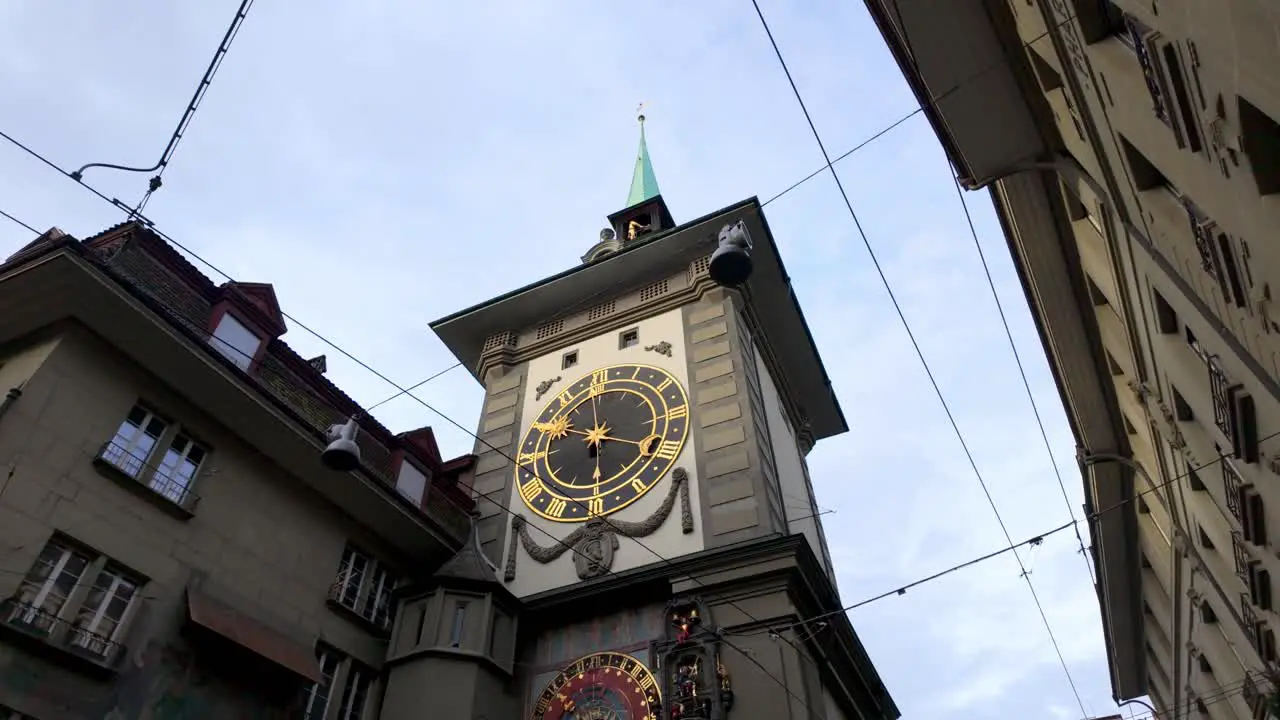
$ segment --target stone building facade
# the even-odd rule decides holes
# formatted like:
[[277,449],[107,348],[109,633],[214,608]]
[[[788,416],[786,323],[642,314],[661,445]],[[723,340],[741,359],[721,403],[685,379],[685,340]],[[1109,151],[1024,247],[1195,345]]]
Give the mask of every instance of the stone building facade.
[[136,224],[125,224],[82,242],[53,229],[0,265],[0,269],[0,494],[0,717],[42,720],[232,717],[356,720],[376,717],[397,586],[433,571],[465,543],[468,526],[472,456],[444,460],[428,429],[396,435],[366,416],[360,421],[364,468],[358,473],[337,473],[320,465],[325,427],[361,410],[324,377],[324,359],[303,360],[280,339],[286,325],[269,284],[213,284],[156,235]]
[[989,189],[1078,442],[1113,690],[1119,701],[1146,696],[1171,717],[1260,718],[1278,663],[1273,575],[1280,567],[1273,535],[1280,522],[1280,443],[1280,334],[1271,282],[1280,280],[1280,6],[1266,0],[967,0],[940,5],[903,0],[867,0],[873,14],[967,189]]

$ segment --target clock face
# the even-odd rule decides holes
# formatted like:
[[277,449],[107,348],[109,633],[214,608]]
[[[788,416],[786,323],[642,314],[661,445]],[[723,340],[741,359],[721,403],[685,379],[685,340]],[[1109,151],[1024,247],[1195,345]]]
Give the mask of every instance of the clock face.
[[681,452],[689,431],[688,400],[684,388],[669,372],[649,365],[625,364],[599,369],[569,384],[548,403],[529,428],[520,445],[515,474],[518,490],[526,506],[536,515],[558,522],[580,522],[617,512],[642,497],[665,476]]
[[578,660],[561,672],[548,684],[539,697],[532,716],[533,720],[658,720],[661,716],[661,695],[654,676],[644,664],[632,656],[623,653],[605,652],[587,656]]

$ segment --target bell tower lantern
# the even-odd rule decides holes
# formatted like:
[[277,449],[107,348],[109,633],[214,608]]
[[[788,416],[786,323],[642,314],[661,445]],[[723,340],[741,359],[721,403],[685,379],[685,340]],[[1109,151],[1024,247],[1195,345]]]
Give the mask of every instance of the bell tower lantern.
[[638,118],[641,132],[640,143],[627,202],[625,208],[608,216],[609,225],[600,232],[600,241],[589,249],[582,259],[585,264],[601,259],[649,236],[675,227],[672,217],[660,193],[647,146],[644,128],[646,116],[639,113]]

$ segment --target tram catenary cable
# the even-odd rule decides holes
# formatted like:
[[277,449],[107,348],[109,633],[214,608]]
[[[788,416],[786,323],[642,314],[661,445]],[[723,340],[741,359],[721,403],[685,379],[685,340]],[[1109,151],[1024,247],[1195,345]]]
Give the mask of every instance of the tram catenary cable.
[[[959,90],[980,79],[990,72],[1003,67],[1009,63],[1007,56],[1001,56],[937,95],[929,97],[927,103],[922,104],[879,130],[847,151],[812,172],[762,203],[762,207],[766,206],[786,195],[889,132],[925,110],[926,106],[932,106]],[[1049,36],[1051,30],[1060,29],[1075,19],[1076,15],[1073,11],[1060,22],[1031,39],[1021,43],[1021,50],[1030,49],[1033,44]]]
[[[1244,679],[1220,685],[1212,689],[1205,695],[1196,697],[1205,706],[1212,705],[1245,695],[1256,671],[1247,671]],[[1197,708],[1189,706],[1177,711],[1166,711],[1156,715],[1148,714],[1133,716],[1130,720],[1192,720],[1193,716],[1197,718],[1202,717]]]
[[89,163],[70,174],[73,178],[79,180],[87,169],[97,167],[133,172],[146,172],[159,171],[149,181],[148,188],[138,203],[130,212],[130,217],[137,217],[143,210],[155,191],[161,187],[163,174],[195,114],[242,25],[252,5],[255,0],[242,0],[235,14],[173,132],[156,164],[148,168],[138,168],[106,163]]
[[750,0],[795,98],[824,159],[853,223],[899,319],[952,428],[995,518],[996,522],[1010,547],[1042,621],[1069,685],[1082,713],[1086,717],[1091,715],[1083,700],[1039,595],[1022,559],[1016,551],[1016,545],[983,476],[933,371],[928,362],[891,284],[861,223],[805,102],[757,0]]
[[[1184,473],[1135,493],[1131,497],[1089,514],[1081,519],[1071,521],[1042,532],[1013,546],[1000,549],[955,565],[888,591],[883,592],[839,609],[812,616],[790,624],[762,630],[732,634],[737,635],[751,635],[797,628],[845,612],[849,612],[891,596],[902,595],[908,590],[985,561],[1012,551],[1016,547],[1036,545],[1048,537],[1066,530],[1076,524],[1100,518],[1107,513],[1120,509],[1149,494],[1219,463],[1231,456],[1220,454],[1214,459],[1189,469]],[[1259,439],[1259,444],[1280,436],[1280,430]]]

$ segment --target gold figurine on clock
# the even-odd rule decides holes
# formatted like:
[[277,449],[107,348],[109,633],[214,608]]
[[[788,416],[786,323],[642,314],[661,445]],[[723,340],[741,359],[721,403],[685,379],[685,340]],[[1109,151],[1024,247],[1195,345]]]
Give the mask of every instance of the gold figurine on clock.
[[680,382],[667,371],[649,365],[625,364],[598,369],[569,384],[542,409],[519,445],[515,478],[520,496],[532,513],[556,522],[581,522],[620,511],[643,496],[667,474],[682,450],[689,431],[688,398]]

